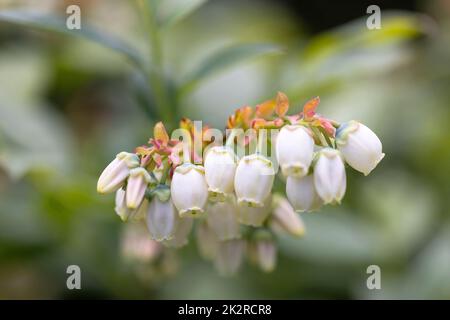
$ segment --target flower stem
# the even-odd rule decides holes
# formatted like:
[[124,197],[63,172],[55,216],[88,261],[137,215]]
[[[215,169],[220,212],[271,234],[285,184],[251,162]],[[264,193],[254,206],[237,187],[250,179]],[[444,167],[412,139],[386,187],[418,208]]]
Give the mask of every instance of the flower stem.
[[163,161],[163,163],[164,169],[161,177],[160,184],[165,184],[168,177],[169,171],[170,173],[171,166],[170,166],[167,158],[166,157]]
[[[260,129],[262,130],[258,130],[257,143],[256,149],[256,153],[265,155],[266,156],[268,155],[266,154],[262,154],[264,143],[266,143],[267,137],[267,133],[266,129]],[[267,152],[267,147],[266,150]]]
[[142,12],[148,43],[150,53],[152,59],[147,71],[148,76],[149,86],[153,93],[156,104],[156,107],[161,118],[165,121],[171,123],[173,120],[173,109],[169,97],[165,79],[163,63],[163,59],[161,39],[158,28],[156,16],[156,9],[154,1],[146,0],[139,0],[140,11]]

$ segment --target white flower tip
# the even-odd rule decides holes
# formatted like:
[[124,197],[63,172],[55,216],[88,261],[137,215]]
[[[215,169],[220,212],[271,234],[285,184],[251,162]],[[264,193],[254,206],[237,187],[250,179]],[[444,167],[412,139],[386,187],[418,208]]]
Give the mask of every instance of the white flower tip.
[[237,203],[238,201],[238,205],[240,205],[250,207],[260,208],[264,206],[264,202],[260,202],[260,201],[254,199],[246,198],[240,197],[242,198],[238,198]]
[[327,204],[334,205],[340,205],[342,200],[343,196],[339,198],[325,198],[327,199],[322,198],[324,206],[325,205],[329,205]]
[[124,152],[120,152],[120,153],[116,155],[116,159],[123,161],[126,163],[127,167],[131,169],[139,166],[139,159],[137,155],[132,153]]
[[291,232],[290,234],[295,237],[300,238],[305,236],[306,230],[302,222],[301,224],[296,227],[297,228],[292,228]]
[[138,203],[133,200],[129,201],[127,201],[126,204],[129,209],[137,209],[137,207],[138,207],[140,203]]
[[227,198],[228,194],[225,193],[216,188],[208,188],[208,199],[214,202],[225,202],[225,201]]
[[281,166],[281,169],[284,176],[302,177],[306,175],[308,172],[308,167],[299,163],[297,164],[293,164],[285,165]]
[[104,186],[100,184],[100,180],[97,185],[97,193],[101,194],[105,194],[107,193],[104,188]]
[[204,209],[200,207],[190,207],[192,208],[183,209],[179,210],[179,216],[182,218],[189,217],[194,218],[198,218],[203,217],[204,211]]
[[172,237],[174,236],[163,236],[157,237],[159,236],[153,236],[152,234],[151,239],[159,242],[165,241],[169,241],[174,238]]
[[364,176],[367,176],[372,172],[385,156],[385,153],[381,153],[378,159],[375,161],[374,162],[373,166],[364,172],[363,171]]
[[189,243],[189,241],[188,239],[178,240],[174,237],[170,238],[172,239],[165,240],[161,242],[163,245],[169,248],[179,249],[185,246]]

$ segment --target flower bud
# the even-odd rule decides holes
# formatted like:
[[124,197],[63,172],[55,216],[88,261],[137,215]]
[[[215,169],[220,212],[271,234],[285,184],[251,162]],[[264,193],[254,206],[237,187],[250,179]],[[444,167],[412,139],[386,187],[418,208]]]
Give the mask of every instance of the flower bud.
[[137,209],[134,209],[134,215],[130,218],[134,221],[139,221],[145,219],[147,214],[148,208],[150,204],[150,203],[145,197]]
[[314,182],[317,193],[324,202],[324,204],[333,203],[340,203],[340,202],[344,195],[346,190],[346,177],[344,164],[339,151],[329,148],[324,148],[319,153],[317,162],[314,169]]
[[305,127],[300,125],[285,125],[280,131],[276,140],[276,153],[277,159],[282,171],[283,175],[288,176],[302,177],[307,174],[313,158],[314,146],[314,141],[309,130]]
[[313,211],[319,209],[322,204],[322,201],[317,193],[315,189],[314,183],[314,179],[312,175],[301,177],[294,177],[292,176],[287,178],[286,189],[286,194],[288,199],[294,208],[296,212]]
[[134,210],[130,209],[126,206],[125,198],[126,192],[121,188],[116,191],[115,200],[115,211],[122,221],[127,221],[131,214]]
[[277,249],[272,236],[269,232],[263,230],[259,230],[255,235],[254,243],[253,244],[255,252],[255,257],[257,265],[261,268],[262,271],[266,272],[270,272],[274,270],[276,265],[276,257]]
[[179,219],[176,225],[175,231],[172,238],[168,240],[163,241],[163,243],[169,247],[178,248],[185,246],[188,243],[189,235],[192,229],[193,223],[193,219],[189,217],[184,217]]
[[243,240],[236,239],[220,242],[216,258],[215,259],[215,265],[221,275],[228,276],[232,275],[238,270],[242,263],[244,251],[245,251],[245,243]]
[[162,246],[149,238],[144,226],[141,224],[127,224],[127,226],[125,227],[120,239],[121,251],[122,257],[128,260],[139,262],[148,263],[156,259],[160,255],[162,250]]
[[286,198],[279,196],[278,197],[274,196],[274,204],[275,204],[273,213],[271,217],[270,225],[274,230],[285,232],[291,235],[296,237],[300,237],[304,235],[305,231],[304,223],[299,215],[294,210],[294,209]]
[[152,172],[157,181],[160,182],[163,176],[164,170],[165,170],[164,166],[161,165],[160,167],[156,167]]
[[204,207],[208,197],[208,190],[204,175],[204,167],[195,165],[188,163],[178,166],[175,170],[171,184],[171,195],[173,203],[178,210],[181,217],[189,216],[193,217],[197,217],[204,212]]
[[207,153],[204,161],[205,173],[205,177],[210,195],[215,199],[223,201],[225,196],[233,192],[234,188],[234,179],[236,167],[236,157],[233,151],[229,148],[221,146],[212,147]]
[[137,155],[130,153],[124,152],[120,152],[116,157],[103,171],[99,178],[97,185],[97,192],[102,193],[110,193],[115,191],[122,187],[125,181],[129,174],[129,170],[138,166],[139,166],[139,159]]
[[196,238],[197,246],[202,257],[209,260],[215,258],[218,248],[219,243],[217,238],[215,234],[211,229],[206,221],[207,220],[202,219],[197,226],[196,231]]
[[134,209],[138,207],[142,201],[145,195],[145,192],[149,183],[151,182],[151,178],[148,172],[144,168],[141,167],[130,170],[130,175],[128,179],[126,191],[126,203],[128,208]]
[[115,210],[117,214],[121,219],[121,220],[125,222],[129,220],[137,221],[142,219],[145,217],[149,202],[145,199],[141,202],[140,206],[136,209],[131,209],[126,206],[126,191],[121,188],[116,191],[115,204]]
[[207,220],[208,225],[213,231],[217,237],[221,241],[228,240],[238,238],[240,237],[240,225],[238,221],[237,212],[237,207],[235,201],[233,197],[229,197],[223,202],[219,202],[213,203],[208,206],[207,215],[208,213]]
[[263,207],[264,202],[271,192],[272,187],[274,180],[274,172],[272,162],[265,157],[259,154],[254,154],[242,158],[237,166],[234,185],[239,204],[246,204],[253,207]]
[[271,204],[272,198],[270,195],[266,200],[263,207],[252,207],[245,204],[241,205],[238,205],[238,219],[241,224],[248,225],[256,227],[262,226],[264,222],[267,218],[271,212]]
[[152,200],[148,208],[146,218],[147,226],[150,233],[152,239],[157,241],[168,240],[172,238],[176,228],[178,220],[180,219],[173,204],[170,199],[164,202],[155,196]]
[[355,121],[351,121],[342,125],[341,125],[337,131],[336,139],[337,147],[343,156],[345,160],[351,167],[367,176],[377,165],[383,158],[385,154],[382,151],[382,146],[381,142],[374,132],[366,126]]

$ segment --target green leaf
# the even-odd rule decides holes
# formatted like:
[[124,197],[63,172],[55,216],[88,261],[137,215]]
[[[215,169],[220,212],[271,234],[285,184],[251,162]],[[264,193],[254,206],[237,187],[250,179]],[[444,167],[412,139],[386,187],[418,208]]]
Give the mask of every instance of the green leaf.
[[426,22],[422,15],[403,12],[387,12],[383,15],[382,28],[375,30],[369,30],[365,24],[365,18],[356,20],[327,32],[321,34],[312,38],[304,50],[302,58],[305,64],[309,64],[317,60],[321,61],[341,55],[348,55],[350,52],[366,50],[370,53],[389,44],[401,43],[413,39],[426,33]]
[[207,0],[164,0],[158,7],[158,22],[159,26],[163,29],[168,28],[172,26],[194,12],[197,9],[207,2]]
[[132,63],[142,68],[143,63],[138,52],[134,48],[130,47],[121,40],[92,28],[83,23],[80,30],[75,29],[71,30],[66,27],[66,21],[64,17],[52,15],[35,13],[16,10],[7,10],[5,11],[0,11],[0,22],[5,22],[32,28],[40,30],[53,32],[66,35],[70,35],[80,37],[94,42],[111,49],[126,56]]
[[228,48],[221,49],[206,58],[202,64],[188,75],[182,85],[180,92],[183,94],[189,93],[191,91],[202,81],[224,70],[225,69],[243,62],[252,59],[265,55],[270,55],[283,53],[281,49],[278,45],[270,44],[255,43],[253,44],[240,44],[227,47]]

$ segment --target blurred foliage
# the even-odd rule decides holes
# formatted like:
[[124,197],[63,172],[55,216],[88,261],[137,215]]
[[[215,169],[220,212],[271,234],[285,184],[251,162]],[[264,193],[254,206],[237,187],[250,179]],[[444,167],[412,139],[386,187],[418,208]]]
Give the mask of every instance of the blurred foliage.
[[[446,1],[429,1],[420,13],[382,11],[382,29],[366,30],[365,17],[316,35],[307,34],[293,15],[274,2],[202,1],[151,1],[150,5],[162,6],[155,17],[142,17],[142,1],[76,1],[82,8],[82,32],[66,30],[64,23],[65,7],[70,1],[2,1],[0,15],[0,249],[0,298],[421,298],[450,298],[450,232],[449,213],[450,173],[449,110],[450,94],[450,7]],[[144,262],[129,261],[120,254],[124,227],[113,211],[113,198],[96,195],[95,188],[97,176],[118,150],[128,150],[147,141],[153,123],[163,118],[172,126],[183,116],[200,119],[222,129],[229,113],[239,106],[260,102],[274,95],[277,90],[286,91],[297,107],[313,96],[320,95],[322,112],[337,120],[358,119],[374,129],[382,140],[386,157],[378,168],[366,179],[353,172],[348,173],[349,190],[340,208],[328,208],[318,213],[303,215],[307,230],[304,239],[279,238],[279,265],[272,274],[263,274],[246,267],[234,278],[220,278],[210,265],[202,261],[194,249],[195,241],[179,252],[169,251],[155,260]],[[72,264],[80,265],[82,272],[82,291],[66,290],[66,267]],[[382,272],[382,290],[369,291],[366,287],[366,267],[371,264],[380,265]],[[159,30],[149,39],[149,28]],[[158,41],[160,47],[156,52],[152,41]]]

